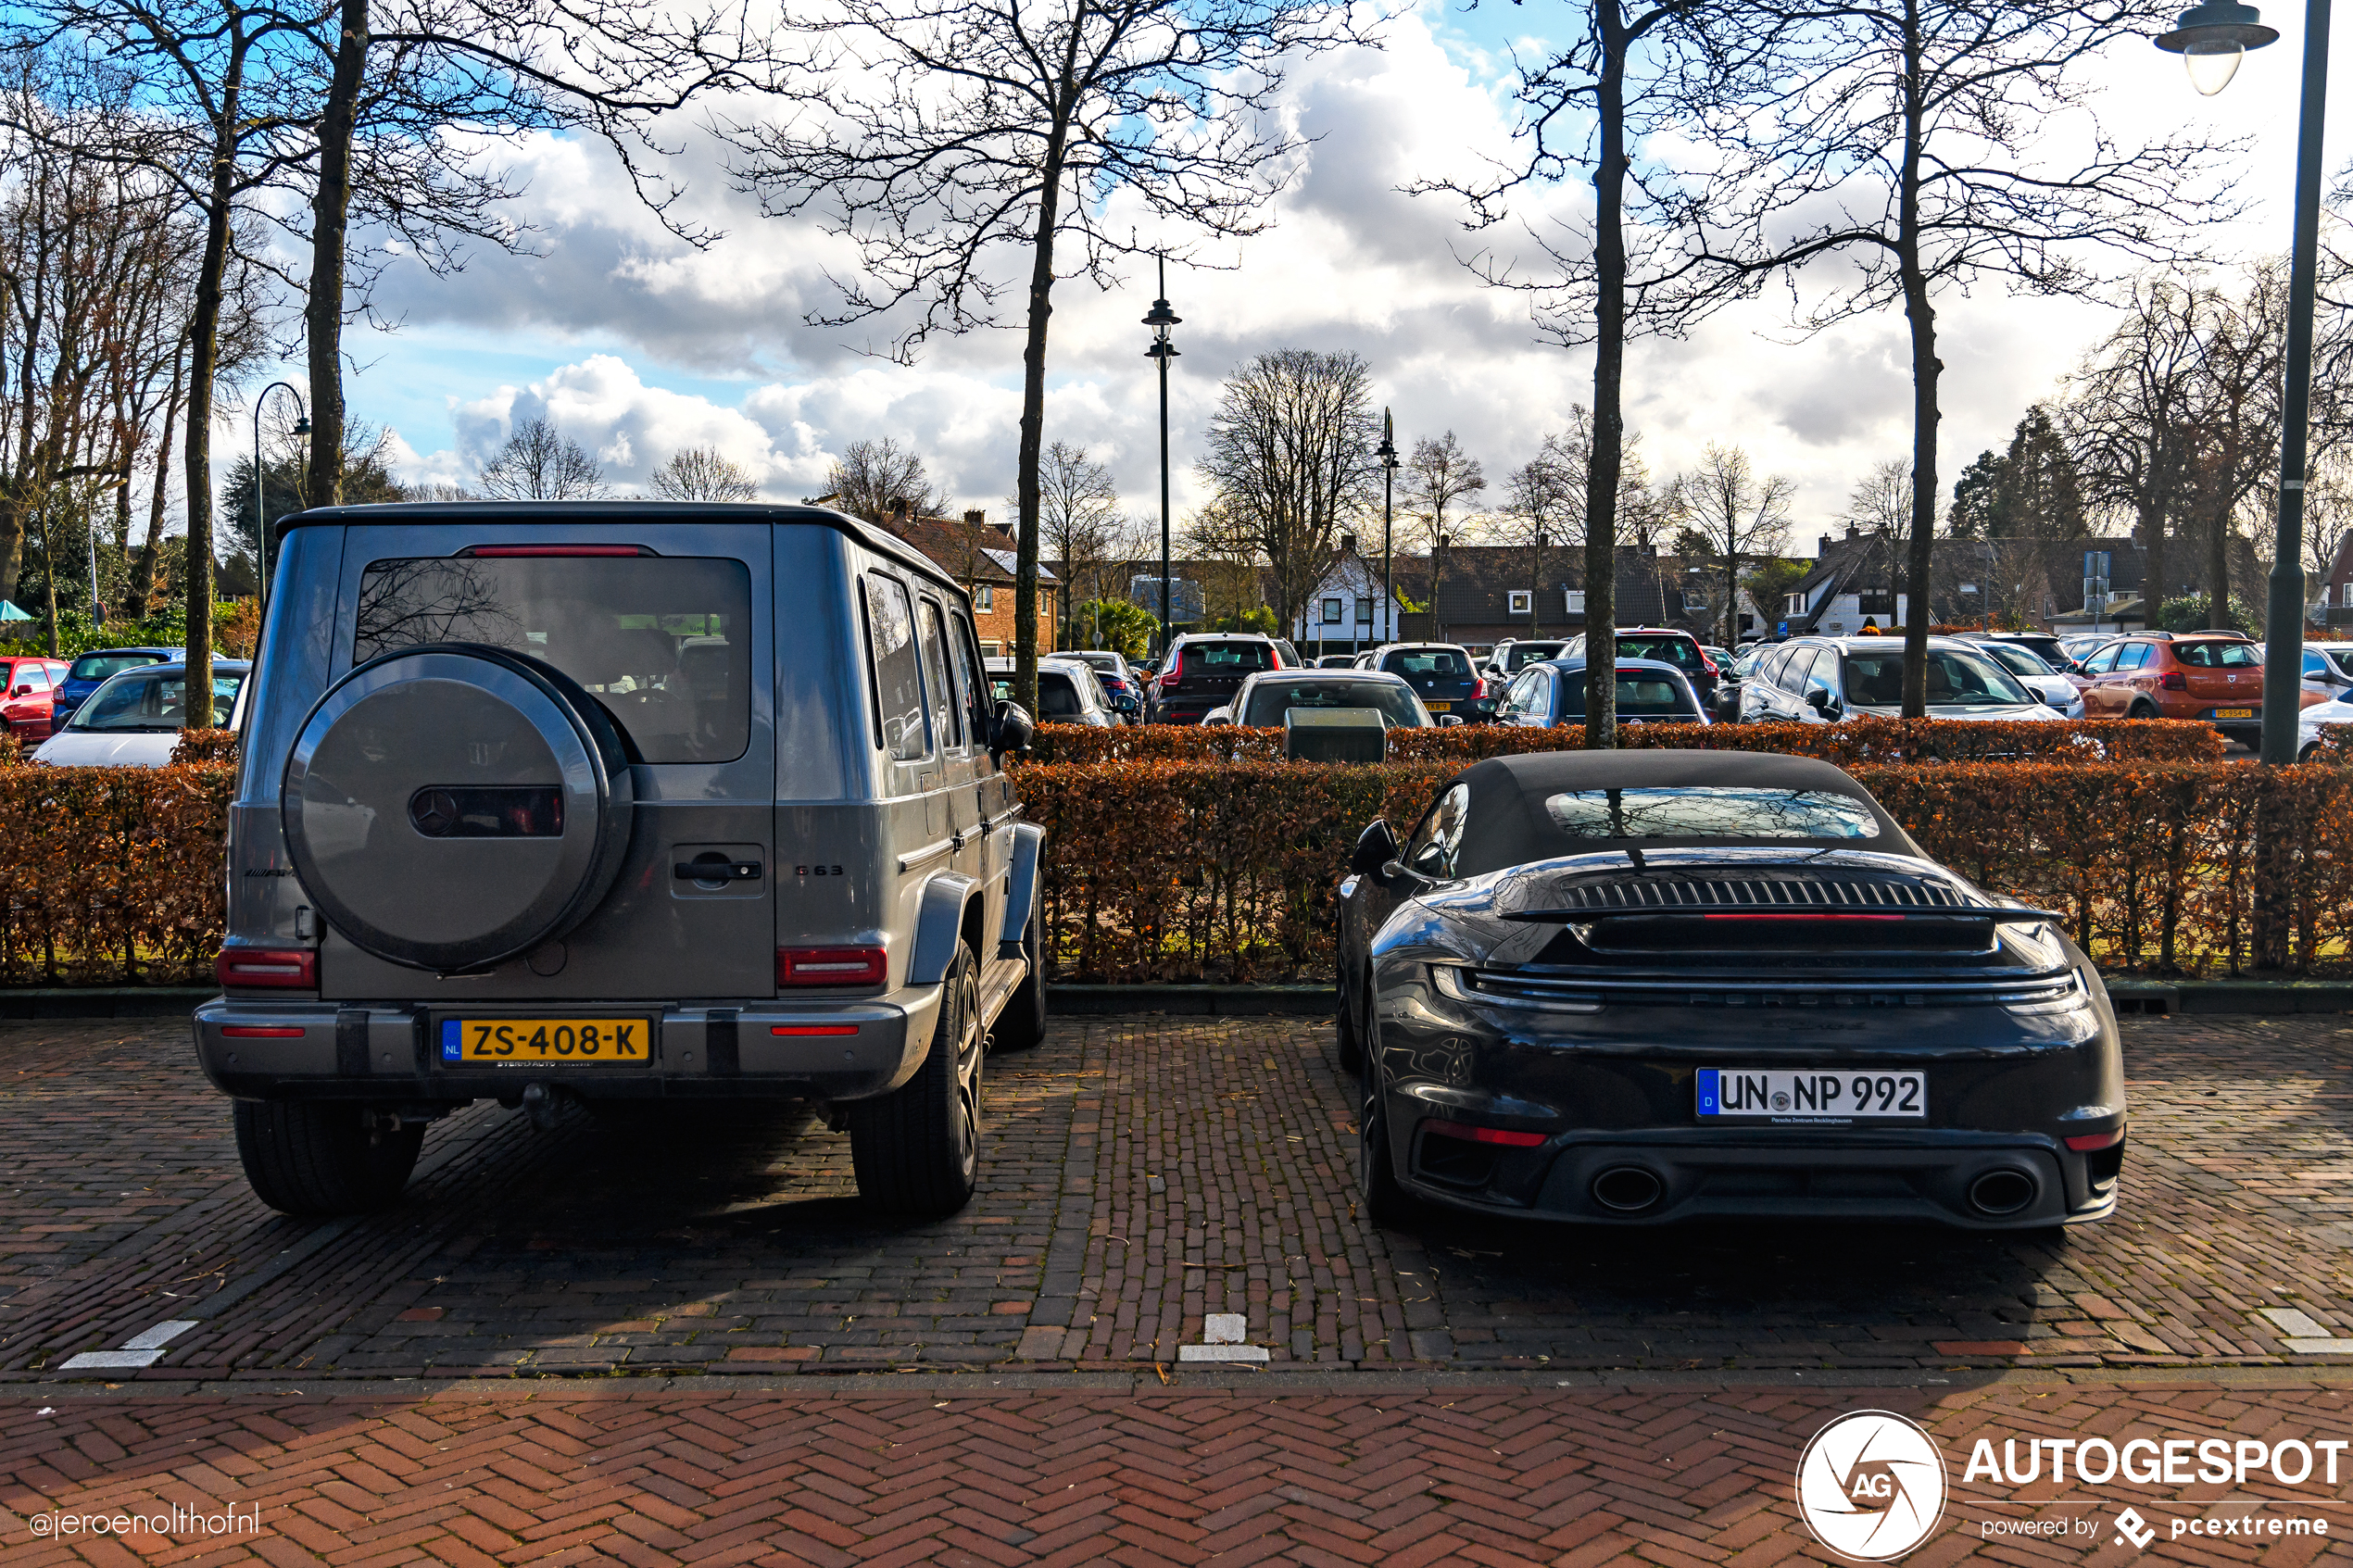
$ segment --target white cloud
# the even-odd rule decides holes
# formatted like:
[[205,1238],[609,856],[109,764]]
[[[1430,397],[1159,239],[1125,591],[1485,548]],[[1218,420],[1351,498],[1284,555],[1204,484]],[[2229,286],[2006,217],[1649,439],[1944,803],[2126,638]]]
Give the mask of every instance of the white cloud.
[[[711,144],[688,135],[677,169],[693,182],[686,215],[729,232],[707,251],[681,245],[638,207],[608,157],[590,144],[538,136],[503,152],[530,184],[518,214],[537,228],[542,257],[482,256],[449,280],[397,267],[386,277],[385,307],[428,334],[507,348],[531,367],[485,374],[462,354],[428,361],[433,386],[413,388],[396,454],[404,476],[465,481],[517,420],[542,411],[629,487],[682,445],[714,445],[780,497],[816,493],[831,458],[854,439],[891,435],[925,454],[937,478],[970,504],[999,508],[1013,482],[1020,408],[1020,333],[1003,330],[932,342],[912,368],[862,356],[865,331],[811,328],[802,318],[837,303],[827,276],[851,265],[848,250],[803,220],[765,220],[727,184]],[[1432,13],[1401,19],[1385,50],[1336,53],[1297,69],[1286,110],[1314,142],[1265,235],[1201,253],[1213,268],[1171,272],[1181,351],[1169,389],[1178,508],[1198,497],[1189,471],[1224,374],[1251,354],[1287,345],[1364,354],[1406,439],[1452,428],[1497,480],[1591,396],[1591,355],[1541,342],[1520,295],[1482,286],[1458,259],[1482,246],[1527,246],[1519,222],[1466,233],[1457,202],[1400,194],[1406,182],[1471,172],[1508,152],[1503,31],[1466,32],[1478,19]],[[1799,483],[1800,534],[1810,539],[1869,467],[1909,447],[1909,345],[1899,312],[1793,342],[1781,302],[1767,299],[1724,313],[1683,341],[1638,342],[1629,352],[1626,401],[1655,475],[1692,461],[1708,441],[1736,443]],[[1049,437],[1083,445],[1110,463],[1137,511],[1157,510],[1158,401],[1139,320],[1155,292],[1148,266],[1137,264],[1109,295],[1078,278],[1058,285],[1050,346]],[[1941,489],[2069,369],[2107,323],[2102,306],[2073,300],[2013,300],[1992,288],[1939,301],[1944,394]],[[2112,129],[2128,140],[2203,117],[2259,136],[2245,191],[2273,202],[2265,221],[2223,237],[2251,250],[2285,239],[2284,189],[2293,132],[2292,36],[2247,67],[2232,98],[2193,100],[2174,62],[2125,50],[2106,66]],[[1578,214],[1588,190],[1574,181],[1532,194],[1529,220]],[[1144,216],[1114,199],[1108,219],[1152,236]],[[371,390],[365,372],[352,385],[355,407],[366,414]]]

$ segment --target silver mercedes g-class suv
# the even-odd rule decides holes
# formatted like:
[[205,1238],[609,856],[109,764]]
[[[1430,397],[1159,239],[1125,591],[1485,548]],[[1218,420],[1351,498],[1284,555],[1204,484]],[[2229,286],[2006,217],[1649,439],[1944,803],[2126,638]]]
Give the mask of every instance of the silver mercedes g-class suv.
[[563,1102],[814,1100],[848,1125],[861,1194],[882,1208],[931,1215],[961,1209],[976,1185],[984,1053],[1036,1045],[1045,1028],[1038,887],[1042,829],[1023,822],[1002,756],[1029,743],[1031,718],[991,699],[964,592],[905,542],[814,507],[624,502],[420,504],[319,509],[289,519],[246,720],[229,832],[227,935],[217,970],[224,994],[195,1015],[202,1069],[233,1104],[240,1155],[256,1193],[288,1213],[344,1213],[390,1203],[408,1181],[428,1123],[484,1098],[552,1120]]

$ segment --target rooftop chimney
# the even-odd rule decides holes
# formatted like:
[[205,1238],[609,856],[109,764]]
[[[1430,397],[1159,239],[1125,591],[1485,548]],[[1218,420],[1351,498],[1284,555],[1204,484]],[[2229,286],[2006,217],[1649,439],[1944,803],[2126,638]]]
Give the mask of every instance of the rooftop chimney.
[[985,509],[967,509],[963,514],[964,522],[967,526],[977,528],[987,524],[987,514]]
[[1830,534],[1826,533],[1820,536],[1818,550],[1818,556],[1825,558],[1831,553],[1834,544],[1833,537]]
[[902,525],[907,522],[910,513],[910,503],[906,498],[900,497],[891,500],[889,510],[891,520],[896,523]]

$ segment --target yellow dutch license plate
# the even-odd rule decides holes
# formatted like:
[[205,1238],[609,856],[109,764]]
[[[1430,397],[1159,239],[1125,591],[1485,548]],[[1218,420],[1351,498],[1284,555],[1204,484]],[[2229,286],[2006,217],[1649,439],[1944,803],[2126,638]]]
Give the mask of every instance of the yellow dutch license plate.
[[1425,703],[1425,707],[1431,712],[1443,712],[1451,710],[1451,703],[1444,701],[1429,701]]
[[645,1017],[579,1019],[452,1018],[440,1021],[439,1054],[443,1064],[484,1064],[501,1066],[578,1066],[644,1065],[650,1062],[651,1020]]
[[2215,717],[2219,719],[2251,719],[2255,711],[2250,708],[2225,708],[2215,709]]

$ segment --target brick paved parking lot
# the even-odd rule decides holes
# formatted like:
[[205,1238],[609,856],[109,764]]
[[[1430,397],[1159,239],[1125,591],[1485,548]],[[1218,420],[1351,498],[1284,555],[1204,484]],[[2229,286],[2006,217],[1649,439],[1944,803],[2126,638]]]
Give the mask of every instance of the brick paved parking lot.
[[[444,1563],[1038,1563],[1589,1564],[1831,1562],[1798,1520],[1792,1477],[1808,1436],[1865,1400],[1831,1391],[1722,1387],[1616,1391],[1506,1388],[1301,1396],[1209,1393],[836,1396],[822,1383],[795,1385],[795,1395],[634,1395],[625,1381],[585,1396],[578,1383],[508,1385],[514,1398],[486,1398],[474,1386],[437,1399],[57,1399],[39,1409],[18,1400],[0,1437],[0,1557],[11,1566],[136,1561],[111,1538],[58,1538],[58,1515],[152,1520],[170,1531],[174,1507],[215,1522],[171,1535],[130,1529],[123,1538],[147,1560]],[[2271,1437],[2345,1432],[2349,1399],[2343,1389],[2007,1386],[1869,1397],[1923,1423],[1943,1448],[1954,1483],[1941,1525],[1909,1562],[2019,1563],[2138,1558],[2114,1533],[2125,1505],[2156,1532],[2150,1554],[2173,1562],[2303,1564],[2320,1554],[2353,1555],[2353,1469],[2334,1484],[2027,1486],[1962,1481],[1963,1458],[1981,1436],[1999,1446],[2050,1435]],[[2331,1533],[2249,1540],[2243,1532],[2276,1517]],[[2233,1521],[2237,1540],[2173,1534],[2191,1522]],[[256,1521],[251,1535],[219,1530],[233,1510]],[[2057,1532],[2020,1541],[2024,1523]]]
[[799,1111],[701,1121],[573,1116],[550,1134],[487,1104],[434,1127],[407,1202],[384,1216],[320,1225],[274,1217],[245,1191],[223,1104],[198,1080],[175,1026],[82,1023],[0,1028],[0,1379],[47,1379],[72,1352],[117,1347],[159,1322],[201,1316],[141,1378],[827,1372],[887,1367],[1132,1370],[1171,1361],[1210,1311],[1240,1311],[1278,1368],[1684,1369],[2310,1365],[2259,1311],[2287,1307],[2352,1336],[2346,1249],[2353,1236],[2353,1018],[2127,1022],[2135,1135],[2120,1218],[2055,1242],[1907,1229],[1731,1227],[1607,1234],[1455,1219],[1385,1234],[1354,1216],[1351,1093],[1328,1062],[1329,1026],[1300,1020],[1116,1020],[1060,1023],[1047,1047],[992,1063],[983,1192],[950,1223],[880,1223],[855,1201],[845,1139]]
[[[486,1106],[434,1128],[408,1201],[371,1219],[305,1224],[271,1215],[245,1192],[223,1107],[195,1077],[178,1028],[74,1023],[0,1029],[0,1562],[266,1560],[369,1562],[1767,1562],[1828,1560],[1796,1518],[1791,1474],[1806,1438],[1830,1417],[1869,1406],[1916,1415],[1942,1442],[1956,1491],[1919,1562],[2136,1558],[2109,1524],[2128,1502],[2158,1531],[2147,1550],[2177,1561],[2301,1563],[2353,1537],[2353,1451],[2334,1481],[2064,1488],[1961,1478],[1975,1437],[2353,1438],[2353,1354],[2295,1355],[2264,1310],[2294,1309],[2348,1338],[2353,1018],[2128,1023],[2136,1132],[2120,1219],[2062,1239],[1799,1226],[1601,1234],[1452,1219],[1383,1234],[1353,1213],[1352,1095],[1329,1064],[1329,1027],[1299,1021],[1121,1020],[1061,1024],[1046,1048],[993,1063],[983,1194],[952,1223],[884,1224],[856,1204],[843,1139],[798,1111],[710,1122],[574,1116],[548,1134]],[[56,1538],[54,1518],[173,1509],[256,1511],[260,1535]],[[1215,1311],[1243,1311],[1270,1372],[1178,1370],[1172,1353]],[[64,1359],[193,1317],[150,1369],[67,1374]],[[2333,1536],[2239,1540],[2168,1535],[2189,1520],[2327,1517]]]

